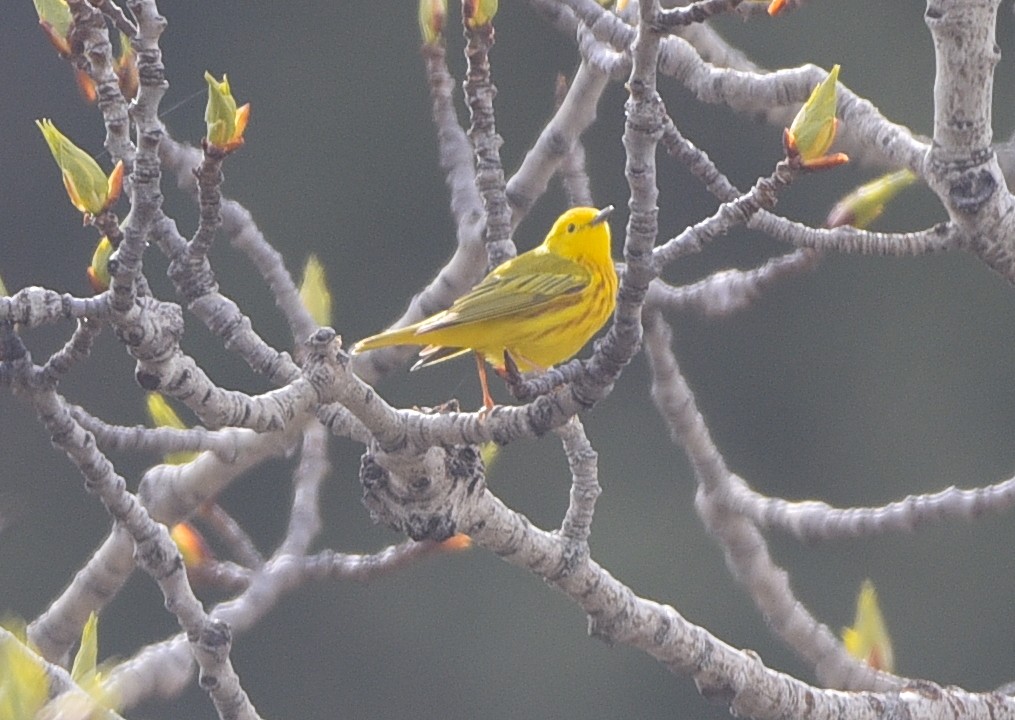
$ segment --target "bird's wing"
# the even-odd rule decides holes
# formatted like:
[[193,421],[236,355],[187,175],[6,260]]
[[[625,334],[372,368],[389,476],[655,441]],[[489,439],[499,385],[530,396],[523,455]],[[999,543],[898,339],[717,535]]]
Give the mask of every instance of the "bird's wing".
[[499,266],[469,292],[458,299],[443,313],[429,321],[420,324],[416,332],[421,334],[431,331],[463,324],[501,318],[538,309],[563,296],[580,292],[589,285],[590,272],[574,261],[547,253],[537,254],[530,252],[519,256]]

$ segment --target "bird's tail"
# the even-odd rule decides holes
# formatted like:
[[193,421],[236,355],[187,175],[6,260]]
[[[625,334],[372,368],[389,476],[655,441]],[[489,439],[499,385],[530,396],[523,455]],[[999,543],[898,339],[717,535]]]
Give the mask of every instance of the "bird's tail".
[[356,354],[383,347],[402,345],[424,345],[416,334],[417,326],[411,325],[406,327],[389,330],[363,339],[355,343],[351,349],[352,354]]

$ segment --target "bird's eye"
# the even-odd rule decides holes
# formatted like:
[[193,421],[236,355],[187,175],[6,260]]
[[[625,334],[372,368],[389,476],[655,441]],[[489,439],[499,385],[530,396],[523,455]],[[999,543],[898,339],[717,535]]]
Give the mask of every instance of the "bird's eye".
[[568,233],[574,233],[576,230],[576,225],[573,223],[569,224],[566,229]]

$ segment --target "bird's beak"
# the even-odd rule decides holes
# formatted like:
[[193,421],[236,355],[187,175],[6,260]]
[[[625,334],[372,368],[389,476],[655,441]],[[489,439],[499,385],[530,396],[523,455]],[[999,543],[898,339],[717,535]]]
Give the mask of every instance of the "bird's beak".
[[615,206],[609,205],[600,210],[598,214],[589,222],[589,225],[594,226],[604,222],[613,211]]

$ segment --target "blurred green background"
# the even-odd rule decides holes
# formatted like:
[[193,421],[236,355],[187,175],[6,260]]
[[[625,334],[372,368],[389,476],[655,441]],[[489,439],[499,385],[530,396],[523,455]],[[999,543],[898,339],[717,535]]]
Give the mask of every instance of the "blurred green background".
[[[829,257],[813,273],[784,282],[749,310],[724,320],[675,316],[677,354],[728,464],[761,492],[840,504],[879,504],[910,494],[993,482],[1012,475],[1015,420],[1015,291],[970,256],[956,254],[916,259]],[[231,1],[164,4],[167,126],[177,138],[197,142],[203,133],[203,71],[228,72],[237,97],[254,105],[246,146],[227,162],[225,192],[245,204],[295,273],[312,251],[325,263],[335,299],[335,328],[350,340],[376,331],[392,319],[453,251],[453,231],[418,50],[415,3],[276,3]],[[698,697],[689,678],[672,676],[646,654],[588,639],[582,612],[538,580],[481,550],[429,560],[369,584],[314,584],[287,598],[251,633],[236,639],[233,660],[254,703],[266,717],[346,718],[432,717],[721,718],[727,711]],[[875,580],[895,640],[899,672],[981,690],[1012,679],[1015,522],[989,515],[972,524],[948,523],[911,535],[803,546],[776,533],[772,553],[790,570],[798,596],[833,630],[851,622],[855,595],[864,576]],[[600,457],[601,496],[591,539],[593,556],[638,593],[669,604],[735,646],[754,648],[772,666],[811,680],[810,672],[771,634],[694,515],[691,473],[650,404],[644,359],[637,357],[609,399],[584,418]],[[5,3],[0,43],[5,99],[0,105],[0,272],[11,290],[32,284],[87,295],[85,274],[95,238],[66,200],[56,169],[33,120],[49,116],[80,145],[99,153],[103,135],[97,112],[80,102],[69,71],[40,34],[29,0]],[[42,611],[108,531],[109,521],[67,460],[57,455],[24,404],[0,393],[0,518],[0,610],[30,618]],[[715,27],[767,67],[842,63],[842,81],[919,134],[932,131],[933,54],[920,3],[817,3],[777,21],[718,19]],[[492,60],[504,168],[513,171],[552,111],[554,78],[577,67],[575,44],[543,23],[524,3],[503,2]],[[780,155],[780,130],[698,102],[665,78],[660,89],[677,123],[742,188],[770,171]],[[569,492],[566,465],[555,437],[506,447],[489,480],[492,490],[544,528],[559,525]],[[325,527],[320,547],[371,552],[403,538],[372,524],[359,501],[357,470],[361,448],[336,440],[324,496]],[[112,423],[145,422],[131,361],[108,332],[99,339],[92,360],[61,387],[66,396]],[[613,84],[599,105],[599,121],[585,138],[596,203],[618,206],[613,225],[619,257],[627,203],[622,144],[624,91]],[[125,657],[174,630],[153,583],[139,574],[101,616],[101,654]],[[283,533],[292,461],[278,460],[237,482],[222,499],[269,553]],[[243,258],[222,242],[211,254],[224,291],[237,301],[267,340],[286,347],[288,334],[271,298]],[[468,407],[480,402],[472,364],[466,361],[386,380],[379,389],[394,403],[430,405],[457,395]],[[787,248],[754,233],[739,232],[665,272],[671,281],[693,280],[718,267],[752,267]],[[715,203],[682,168],[660,158],[661,225],[667,238],[713,211]],[[804,179],[785,193],[779,210],[817,224],[837,197],[878,171],[849,167]],[[190,319],[185,345],[223,385],[255,392],[267,388]],[[1012,17],[1006,8],[999,19],[995,133],[1006,138],[1013,128]],[[881,229],[920,229],[945,218],[929,191],[911,188],[880,222]],[[178,700],[129,712],[132,718],[214,717],[204,693],[194,688]],[[564,205],[557,189],[541,201],[515,234],[520,250],[536,244]],[[166,179],[167,207],[187,235],[196,227],[195,211]],[[39,359],[61,345],[69,325],[27,335]],[[154,250],[145,259],[156,290],[170,298],[164,259]],[[113,457],[133,488],[152,458]],[[462,40],[452,21],[449,53],[460,80]]]

